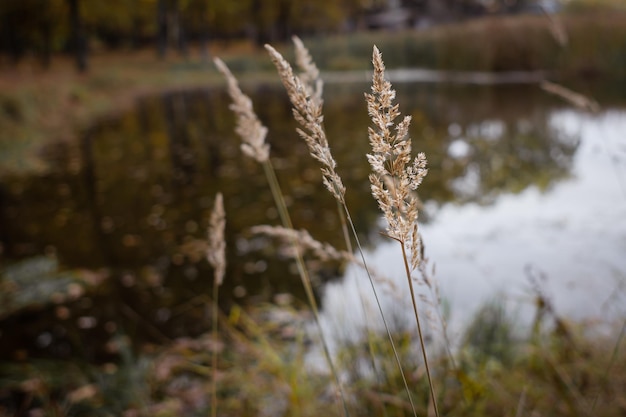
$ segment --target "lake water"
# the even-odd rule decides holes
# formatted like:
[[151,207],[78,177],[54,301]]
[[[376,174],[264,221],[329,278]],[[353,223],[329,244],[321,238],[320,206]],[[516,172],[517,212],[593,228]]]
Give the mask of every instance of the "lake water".
[[[448,322],[451,338],[457,341],[476,311],[486,303],[494,301],[505,304],[518,324],[528,324],[536,312],[537,288],[551,302],[556,314],[563,318],[591,323],[603,323],[626,316],[626,161],[626,110],[608,110],[599,115],[589,115],[573,109],[558,109],[550,112],[548,123],[551,128],[579,142],[570,162],[568,176],[544,188],[532,183],[518,193],[502,193],[488,205],[449,202],[426,204],[430,221],[421,227],[429,264],[436,266],[434,276],[439,284],[443,304],[450,307]],[[364,274],[353,267],[341,282],[329,284],[325,290],[325,310],[323,317],[327,331],[338,334],[345,328],[361,329],[377,315],[374,308],[364,314],[362,299],[356,294],[363,293],[368,307],[375,305]],[[366,255],[375,271],[384,271],[397,287],[408,289],[397,242],[382,242]],[[383,283],[382,298],[386,310],[404,311],[408,315],[412,310],[408,297],[399,297],[392,291],[385,291]],[[448,150],[451,158],[470,152],[471,134],[459,133],[455,127],[456,137]],[[471,161],[466,176],[458,180],[458,186],[473,193],[482,187]],[[502,131],[498,123],[489,121],[488,131]],[[422,294],[431,295],[422,285]]]
[[[45,152],[52,168],[46,175],[2,178],[0,233],[5,264],[38,265],[44,255],[63,271],[95,271],[104,281],[64,309],[52,305],[18,311],[0,319],[0,357],[22,354],[101,358],[106,340],[119,332],[130,335],[139,343],[156,343],[205,331],[210,326],[206,304],[213,276],[203,256],[205,232],[215,192],[223,192],[227,215],[228,272],[223,289],[223,306],[270,300],[275,294],[288,293],[305,300],[298,276],[270,239],[248,233],[250,226],[279,223],[261,167],[241,154],[225,93],[220,89],[166,94],[139,101],[135,110],[92,126],[79,144],[53,146]],[[600,114],[590,115],[576,110],[532,85],[487,86],[404,83],[395,85],[402,113],[414,116],[411,131],[414,150],[427,153],[430,171],[419,192],[425,204],[421,225],[430,266],[435,266],[443,301],[450,306],[452,328],[458,330],[477,307],[495,295],[521,311],[533,311],[529,277],[535,277],[560,314],[577,319],[604,318],[623,313],[626,273],[626,110],[623,97],[612,101]],[[397,246],[377,234],[384,226],[369,192],[367,128],[369,124],[363,96],[368,84],[330,84],[326,86],[325,122],[330,144],[347,188],[347,201],[372,266],[403,287]],[[269,132],[273,161],[296,227],[308,229],[316,239],[341,247],[342,239],[334,201],[321,185],[319,167],[295,132],[289,104],[281,88],[272,84],[246,88]],[[360,324],[362,302],[352,296],[367,288],[358,274],[343,266],[312,263],[325,321],[339,332]],[[383,302],[400,306],[404,305],[391,295]]]

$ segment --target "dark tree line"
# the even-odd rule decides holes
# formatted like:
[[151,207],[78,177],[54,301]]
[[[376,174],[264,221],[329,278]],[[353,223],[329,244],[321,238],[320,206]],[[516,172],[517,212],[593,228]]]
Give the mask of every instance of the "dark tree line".
[[533,0],[394,0],[105,0],[1,0],[0,5],[0,53],[15,63],[28,54],[38,56],[44,66],[49,65],[51,54],[58,52],[73,53],[78,70],[84,71],[87,67],[87,53],[90,45],[95,43],[110,48],[128,47],[136,48],[154,45],[159,56],[163,57],[172,49],[185,56],[190,41],[206,46],[210,39],[223,40],[248,37],[258,45],[287,40],[294,34],[303,35],[367,29],[369,16],[396,8],[416,16],[426,16],[436,20],[451,20],[485,12],[487,3],[493,10],[513,10]]

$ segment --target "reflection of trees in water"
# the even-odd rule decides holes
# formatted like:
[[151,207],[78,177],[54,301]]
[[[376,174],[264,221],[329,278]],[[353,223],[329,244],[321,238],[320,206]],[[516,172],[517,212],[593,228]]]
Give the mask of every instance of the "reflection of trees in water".
[[[190,141],[192,132],[190,128],[190,123],[188,119],[191,115],[187,108],[187,99],[182,94],[167,94],[163,97],[164,119],[166,123],[169,141],[169,153],[171,160],[173,179],[176,185],[184,185],[189,183],[196,173],[196,156],[193,152],[193,148]],[[211,166],[213,176],[219,164],[219,158],[213,157]],[[217,152],[210,152],[210,155],[217,155]]]
[[[495,87],[430,84],[401,84],[396,86],[401,112],[413,117],[411,131],[414,151],[425,151],[429,162],[429,173],[419,190],[422,198],[440,203],[472,201],[483,203],[493,202],[500,193],[518,192],[531,185],[536,185],[543,189],[568,175],[573,154],[577,146],[577,138],[567,137],[549,124],[554,104],[537,86],[505,86]],[[361,94],[368,86],[327,86],[326,116],[329,140],[339,164],[339,172],[348,174],[352,183],[348,188],[348,197],[360,198],[350,192],[353,187],[368,198],[367,177],[369,167],[363,157],[369,150],[366,130],[370,123]],[[367,201],[357,201],[357,207],[369,207]]]
[[[215,192],[223,191],[227,210],[230,248],[237,248],[237,238],[252,225],[275,222],[277,216],[260,167],[239,152],[239,139],[233,134],[234,122],[223,92],[200,91],[192,93],[170,93],[141,102],[135,111],[91,129],[83,142],[83,171],[77,176],[70,171],[56,173],[45,178],[31,179],[22,194],[14,199],[27,223],[45,224],[46,212],[34,204],[21,204],[40,198],[53,199],[56,212],[66,212],[69,208],[43,188],[52,189],[83,181],[81,186],[70,185],[72,212],[59,228],[32,226],[38,233],[27,233],[18,226],[9,229],[28,240],[58,247],[60,256],[70,264],[93,266],[100,262],[123,268],[158,263],[165,272],[187,263],[179,247],[189,241],[203,238],[208,210]],[[430,172],[421,189],[423,198],[443,202],[456,200],[491,201],[501,192],[518,192],[532,183],[544,188],[567,174],[576,144],[549,126],[550,107],[540,92],[508,88],[447,87],[434,85],[399,85],[398,92],[402,112],[413,116],[412,133],[415,150],[426,151]],[[283,92],[261,85],[252,94],[260,117],[270,129],[268,140],[272,146],[272,159],[289,202],[296,227],[309,229],[317,239],[342,246],[335,204],[321,184],[319,167],[295,132],[287,99]],[[364,236],[376,228],[377,210],[369,191],[367,177],[369,170],[365,156],[369,149],[366,132],[369,121],[361,93],[367,86],[327,86],[326,126],[332,149],[347,187],[347,197],[358,229]],[[230,250],[234,286],[245,282],[251,267]],[[77,228],[84,242],[77,242],[75,233],[69,238],[69,231]],[[266,267],[278,274],[285,274],[284,270],[271,264]],[[84,219],[91,219],[87,228]]]
[[546,113],[533,114],[530,119],[524,119],[513,121],[486,121],[464,126],[456,139],[451,144],[467,144],[466,156],[457,159],[452,163],[460,166],[462,174],[449,180],[449,185],[459,201],[477,201],[483,203],[492,202],[502,192],[519,192],[531,185],[535,185],[544,190],[556,181],[568,175],[573,154],[577,146],[577,141],[563,136],[549,126],[550,115]]
[[493,202],[500,193],[518,192],[533,184],[544,189],[569,174],[572,157],[578,145],[578,139],[565,136],[550,125],[551,114],[554,109],[549,98],[535,86],[505,86],[497,88],[490,88],[471,86],[443,86],[431,85],[420,88],[412,86],[400,94],[399,101],[403,103],[410,101],[413,109],[415,143],[418,148],[423,145],[429,159],[430,173],[421,190],[424,196],[439,202],[460,201]]
[[84,135],[81,142],[82,154],[82,177],[84,181],[84,193],[85,209],[91,216],[91,223],[90,228],[93,233],[93,237],[94,245],[99,249],[95,252],[101,256],[96,262],[100,261],[107,265],[111,264],[111,258],[107,236],[103,227],[103,221],[104,217],[101,212],[96,186],[97,186],[94,160],[93,145],[93,130],[88,130]]
[[[227,215],[228,275],[224,285],[225,297],[234,293],[265,298],[285,290],[299,296],[302,291],[300,281],[263,237],[245,242],[247,228],[259,224],[277,224],[277,216],[261,167],[241,153],[225,93],[206,90],[189,93],[171,93],[141,101],[136,110],[89,129],[81,146],[81,170],[68,169],[75,150],[57,155],[59,169],[46,176],[5,181],[2,214],[4,253],[22,257],[40,254],[47,247],[54,247],[61,261],[69,267],[106,267],[112,270],[110,306],[117,302],[130,303],[141,316],[174,335],[202,329],[201,312],[194,309],[189,315],[157,319],[183,302],[209,291],[211,275],[202,252],[209,211],[216,191],[223,192]],[[549,126],[550,108],[541,95],[518,89],[495,89],[425,85],[397,85],[402,113],[413,115],[412,133],[415,151],[426,151],[430,172],[420,190],[423,198],[443,202],[460,199],[486,202],[503,192],[516,192],[534,183],[544,188],[567,174],[576,145]],[[335,201],[323,187],[318,164],[309,156],[305,143],[296,135],[289,103],[283,91],[262,85],[251,94],[261,120],[268,126],[273,160],[296,227],[308,229],[315,238],[343,248]],[[365,236],[377,232],[378,211],[370,193],[367,177],[369,169],[365,156],[371,149],[367,140],[368,117],[362,94],[369,86],[328,86],[325,109],[328,138],[347,188],[346,196],[358,231]],[[475,183],[473,190],[461,182],[473,174]],[[450,155],[453,148],[463,147],[461,154]],[[333,275],[334,266],[319,275]]]
[[[214,92],[201,91],[187,94],[173,93],[143,101],[135,111],[93,127],[86,134],[80,147],[81,171],[68,170],[61,162],[58,171],[41,178],[16,179],[5,200],[7,223],[19,216],[20,220],[6,230],[7,254],[18,248],[20,257],[40,254],[48,246],[54,246],[61,261],[69,267],[111,268],[114,281],[145,287],[141,282],[156,274],[163,280],[166,291],[155,291],[151,300],[137,294],[119,298],[136,297],[132,302],[148,316],[153,316],[158,303],[178,304],[206,291],[210,286],[210,271],[205,263],[201,245],[194,244],[205,238],[208,215],[215,193],[223,191],[228,215],[229,278],[225,284],[224,296],[234,292],[269,296],[281,290],[297,294],[302,291],[300,282],[287,268],[288,263],[268,251],[267,242],[263,242],[264,252],[252,251],[241,242],[247,228],[257,224],[274,223],[277,218],[261,167],[241,154],[233,129],[234,123],[224,95]],[[318,177],[320,169],[306,153],[306,147],[296,136],[293,125],[284,122],[290,118],[288,101],[264,88],[259,90],[260,114],[272,128],[270,140],[275,149],[275,165],[289,199],[295,225],[309,229],[320,240],[338,239],[335,201],[327,197]],[[55,193],[60,188],[66,190],[67,198],[60,199]],[[189,323],[179,323],[179,329],[185,329]],[[63,213],[63,221],[55,221]]]

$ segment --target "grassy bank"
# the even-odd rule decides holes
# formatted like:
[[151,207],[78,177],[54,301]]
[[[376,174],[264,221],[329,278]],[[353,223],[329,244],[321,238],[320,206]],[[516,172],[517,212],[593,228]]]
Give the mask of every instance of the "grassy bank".
[[72,141],[86,129],[98,120],[118,114],[131,107],[139,96],[161,93],[168,90],[204,87],[214,82],[217,76],[208,62],[198,59],[185,60],[179,57],[173,57],[161,62],[149,51],[131,53],[96,54],[91,58],[89,71],[84,74],[77,74],[70,60],[64,57],[57,57],[49,70],[42,70],[36,63],[26,62],[15,68],[4,68],[0,74],[0,175],[12,172],[35,172],[45,169],[39,154],[45,146],[58,141]]
[[[2,365],[3,374],[0,378],[0,416],[11,415],[21,407],[39,415],[78,416],[206,416],[209,408],[207,400],[211,387],[211,351],[219,351],[218,398],[219,416],[299,416],[340,415],[328,375],[307,369],[305,354],[311,341],[303,327],[307,317],[293,304],[260,306],[248,311],[237,309],[220,319],[221,337],[217,343],[208,334],[194,339],[180,339],[158,349],[148,347],[141,353],[133,352],[125,335],[119,335],[109,346],[110,351],[120,355],[122,361],[98,365],[44,360]],[[614,327],[612,336],[584,335],[590,328],[556,325],[555,317],[543,316],[526,332],[514,331],[515,321],[496,305],[487,305],[475,318],[463,340],[456,370],[442,357],[433,360],[434,379],[444,389],[439,393],[440,415],[485,416],[558,415],[563,416],[622,416],[626,410],[623,393],[626,388],[626,355],[620,333],[620,323]],[[351,416],[412,416],[408,401],[385,339],[370,339],[369,343],[345,345],[340,355],[345,376]],[[427,415],[429,406],[423,366],[411,360],[415,354],[410,335],[394,333],[419,416]],[[355,366],[368,358],[371,346],[375,349],[379,375],[364,375],[363,367]]]

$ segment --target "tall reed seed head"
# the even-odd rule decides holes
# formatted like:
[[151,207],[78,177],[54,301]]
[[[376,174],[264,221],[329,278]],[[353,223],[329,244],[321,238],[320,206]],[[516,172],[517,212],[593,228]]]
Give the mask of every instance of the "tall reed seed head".
[[[295,241],[301,249],[310,251],[316,258],[322,261],[337,260],[345,260],[352,261],[354,257],[349,253],[338,250],[329,244],[320,242],[314,239],[307,230],[297,230],[286,228],[281,226],[259,225],[251,228],[250,231],[255,234],[262,234],[279,239],[286,244],[292,246]],[[295,257],[295,253],[291,254]]]
[[298,134],[304,139],[309,149],[311,156],[320,162],[324,185],[338,201],[344,202],[345,188],[340,177],[335,171],[336,163],[331,153],[323,125],[322,104],[322,82],[319,76],[319,72],[313,63],[308,52],[299,39],[294,38],[298,60],[302,68],[305,81],[295,74],[291,66],[278,51],[269,45],[265,46],[276,68],[293,106],[293,112],[294,118],[301,127],[297,129]]
[[380,51],[374,45],[373,58],[374,73],[371,94],[365,93],[369,115],[374,126],[367,129],[372,151],[367,157],[373,172],[369,177],[373,196],[377,201],[388,223],[387,232],[388,236],[398,241],[408,249],[411,255],[411,269],[416,269],[421,260],[421,240],[417,225],[419,201],[415,193],[427,173],[426,165],[427,161],[424,153],[419,153],[413,160],[411,153],[411,140],[408,133],[411,116],[406,116],[396,125],[395,120],[401,115],[398,104],[393,104],[397,93],[392,88],[391,83],[385,79],[385,68]]
[[209,263],[214,269],[214,278],[218,286],[221,285],[225,276],[226,262],[225,252],[226,246],[224,233],[225,227],[225,214],[222,193],[216,195],[214,206],[210,216],[209,223],[208,236],[207,259]]
[[297,36],[292,37],[295,47],[296,63],[301,70],[299,77],[307,90],[306,93],[309,98],[313,103],[313,106],[320,107],[320,113],[323,105],[323,83],[319,71],[312,58],[308,50]]
[[265,141],[268,130],[260,121],[254,111],[251,99],[241,91],[237,81],[224,62],[218,58],[214,58],[214,62],[219,71],[225,76],[227,82],[228,92],[233,102],[229,107],[235,113],[237,120],[235,131],[241,138],[243,142],[241,146],[242,152],[246,155],[262,163],[268,160],[270,147]]

